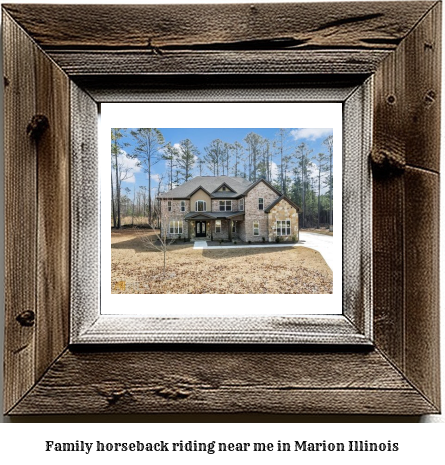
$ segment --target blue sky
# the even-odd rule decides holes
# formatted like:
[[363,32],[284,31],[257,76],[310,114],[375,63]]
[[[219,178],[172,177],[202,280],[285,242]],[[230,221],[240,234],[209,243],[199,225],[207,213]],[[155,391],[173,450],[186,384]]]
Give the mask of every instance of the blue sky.
[[[198,148],[201,157],[205,156],[205,147],[209,145],[211,141],[218,138],[225,142],[233,143],[238,140],[245,147],[244,139],[248,133],[254,132],[272,141],[277,139],[275,138],[280,128],[207,128],[203,129],[197,128],[158,128],[164,136],[165,141],[174,145],[187,138]],[[326,146],[322,143],[328,135],[332,134],[332,129],[318,128],[291,128],[287,143],[290,155],[301,142],[305,142],[312,151],[311,157],[321,152],[327,153]],[[122,156],[122,162],[133,170],[133,176],[121,184],[123,188],[128,187],[133,191],[134,187],[138,188],[141,185],[147,186],[147,173],[144,173],[142,169],[137,167],[134,160],[128,159]],[[158,175],[166,171],[166,163],[162,160],[153,166],[152,171],[152,190],[157,189],[158,183]],[[129,145],[124,148],[128,154],[132,154],[135,146],[135,142],[130,133],[132,129],[128,128],[126,137],[121,141]],[[273,159],[273,163],[278,164],[280,159],[276,155]],[[198,167],[195,167],[193,175],[199,175]],[[209,171],[205,170],[202,175],[212,175]]]

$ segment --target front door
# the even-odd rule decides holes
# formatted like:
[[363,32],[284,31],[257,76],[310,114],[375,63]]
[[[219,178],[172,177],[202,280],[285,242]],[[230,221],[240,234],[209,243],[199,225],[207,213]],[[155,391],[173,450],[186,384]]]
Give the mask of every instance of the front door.
[[204,221],[196,221],[195,224],[195,233],[196,237],[206,237],[206,222]]

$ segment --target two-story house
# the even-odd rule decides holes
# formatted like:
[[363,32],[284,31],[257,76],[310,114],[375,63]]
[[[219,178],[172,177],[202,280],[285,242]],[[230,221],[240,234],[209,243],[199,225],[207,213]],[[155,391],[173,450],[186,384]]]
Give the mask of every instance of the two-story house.
[[218,176],[199,176],[159,196],[161,207],[161,228],[167,228],[167,235],[171,238],[189,238],[193,240],[232,240],[237,239],[247,242],[274,242],[278,236],[283,241],[299,241],[299,230],[298,217],[299,207],[264,179],[252,182],[240,177]]

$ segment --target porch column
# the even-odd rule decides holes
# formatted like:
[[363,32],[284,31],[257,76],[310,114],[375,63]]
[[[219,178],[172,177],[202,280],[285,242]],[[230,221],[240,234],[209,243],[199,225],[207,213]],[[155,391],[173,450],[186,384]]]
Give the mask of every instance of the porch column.
[[232,239],[232,229],[231,220],[229,219],[227,219],[228,225],[228,236],[230,242]]

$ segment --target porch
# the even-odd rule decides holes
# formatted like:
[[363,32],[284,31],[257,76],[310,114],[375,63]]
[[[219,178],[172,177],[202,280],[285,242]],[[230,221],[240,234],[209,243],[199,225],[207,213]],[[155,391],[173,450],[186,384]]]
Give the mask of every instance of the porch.
[[193,212],[186,215],[185,219],[188,224],[188,233],[191,241],[203,240],[206,241],[218,241],[222,240],[227,241],[231,241],[239,238],[239,231],[241,226],[244,222],[244,212]]

